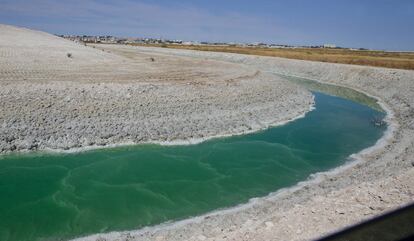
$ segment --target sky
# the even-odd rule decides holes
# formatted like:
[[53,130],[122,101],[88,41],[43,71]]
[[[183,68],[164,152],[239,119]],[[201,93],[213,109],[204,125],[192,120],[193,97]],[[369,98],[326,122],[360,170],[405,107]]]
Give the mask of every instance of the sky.
[[237,0],[96,0],[0,0],[0,23],[32,28],[55,34],[98,35],[113,35],[121,37],[149,37],[198,41],[247,43],[258,42],[295,45],[318,45],[329,43],[344,47],[360,47],[374,49],[414,51],[414,0]]

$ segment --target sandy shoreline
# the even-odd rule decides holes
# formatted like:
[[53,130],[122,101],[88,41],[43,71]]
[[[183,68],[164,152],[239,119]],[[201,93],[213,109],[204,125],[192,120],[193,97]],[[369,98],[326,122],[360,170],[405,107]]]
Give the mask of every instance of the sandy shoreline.
[[[2,104],[0,115],[0,153],[36,151],[66,151],[70,152],[130,144],[147,143],[170,144],[188,144],[215,137],[254,132],[279,123],[283,123],[301,116],[314,104],[312,94],[303,88],[279,77],[259,71],[255,68],[246,68],[237,64],[213,60],[198,60],[193,58],[157,53],[141,53],[132,48],[116,45],[104,50],[85,46],[44,33],[0,25],[0,32],[3,37],[0,41],[0,100]],[[73,55],[67,58],[69,52]]]
[[[61,153],[76,153],[95,150],[112,148],[133,146],[137,145],[154,144],[164,146],[171,146],[194,145],[208,141],[214,139],[221,138],[225,138],[235,136],[243,135],[260,132],[265,130],[269,128],[281,126],[293,121],[300,119],[305,117],[307,113],[312,111],[316,109],[313,103],[308,110],[301,114],[297,116],[287,120],[276,122],[271,123],[267,123],[266,126],[261,129],[250,130],[238,133],[227,134],[223,135],[212,136],[196,139],[191,139],[168,141],[154,141],[138,143],[131,142],[112,144],[107,145],[103,146],[89,146],[77,148],[73,148],[68,150],[60,149],[50,149],[46,148],[43,150],[36,153],[47,153],[51,154],[56,153],[56,154]],[[33,151],[21,151],[21,153],[33,153]]]
[[[326,83],[347,87],[364,93],[379,100],[379,104],[387,111],[388,129],[382,138],[373,146],[351,156],[353,161],[328,172],[315,174],[307,181],[290,188],[281,190],[266,197],[253,199],[249,203],[225,210],[221,210],[187,220],[146,228],[136,231],[116,232],[91,236],[78,240],[98,240],[102,238],[106,240],[300,240],[312,239],[414,201],[414,169],[411,162],[414,155],[413,145],[414,129],[413,118],[414,112],[411,106],[413,101],[414,72],[397,70],[287,60],[275,58],[255,57],[232,54],[193,52],[174,52],[174,54],[192,55],[198,57],[211,57],[215,59],[225,58],[227,60],[251,64],[258,60],[260,64],[266,63],[279,73],[315,80]],[[165,53],[170,50],[159,49],[158,51]],[[287,66],[286,62],[293,66]]]

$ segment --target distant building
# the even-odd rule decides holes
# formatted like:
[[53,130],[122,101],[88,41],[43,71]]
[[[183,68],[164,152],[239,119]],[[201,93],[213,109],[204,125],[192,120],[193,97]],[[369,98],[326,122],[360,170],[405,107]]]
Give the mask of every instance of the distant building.
[[333,44],[327,44],[315,46],[297,46],[280,44],[264,43],[260,42],[248,43],[226,42],[209,42],[205,41],[201,42],[197,41],[191,41],[175,40],[159,38],[149,38],[125,37],[125,38],[108,35],[97,36],[81,35],[57,35],[59,36],[82,44],[91,43],[123,44],[137,44],[160,45],[172,44],[177,45],[190,45],[221,46],[235,46],[246,47],[269,48],[287,48],[291,49],[300,48],[334,48],[338,49],[339,47]]
[[324,44],[323,47],[326,48],[335,48],[338,47],[334,44]]

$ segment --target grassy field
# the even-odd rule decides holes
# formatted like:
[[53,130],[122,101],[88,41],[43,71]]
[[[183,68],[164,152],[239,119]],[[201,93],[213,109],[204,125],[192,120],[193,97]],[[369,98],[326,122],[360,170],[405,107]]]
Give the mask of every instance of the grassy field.
[[373,66],[391,68],[414,70],[414,53],[406,52],[392,52],[376,51],[360,50],[338,49],[318,49],[308,48],[286,49],[277,49],[254,47],[224,46],[218,46],[176,45],[167,45],[142,45],[145,46],[153,46],[180,49],[187,49],[205,51],[224,52],[245,54],[276,57],[325,62]]

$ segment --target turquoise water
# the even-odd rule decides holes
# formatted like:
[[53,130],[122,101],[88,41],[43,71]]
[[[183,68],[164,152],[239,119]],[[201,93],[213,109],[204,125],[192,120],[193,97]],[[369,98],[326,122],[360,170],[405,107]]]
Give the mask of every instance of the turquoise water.
[[383,135],[384,128],[375,127],[370,120],[374,118],[383,118],[384,114],[368,107],[348,100],[315,92],[316,109],[300,119],[283,126],[253,134],[212,140],[197,145],[185,146],[169,146],[147,145],[91,151],[73,154],[27,154],[2,156],[0,160],[0,240],[53,240],[59,238],[70,238],[100,232],[135,229],[146,226],[197,215],[213,210],[247,202],[251,197],[258,197],[307,179],[310,174],[331,169],[345,163],[349,155],[372,145]]

